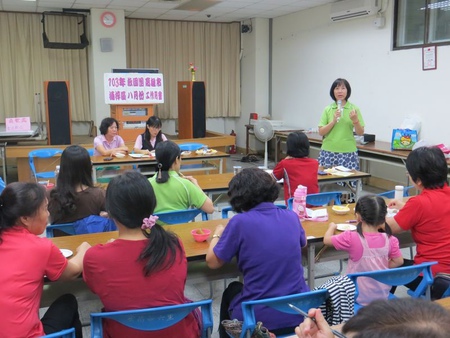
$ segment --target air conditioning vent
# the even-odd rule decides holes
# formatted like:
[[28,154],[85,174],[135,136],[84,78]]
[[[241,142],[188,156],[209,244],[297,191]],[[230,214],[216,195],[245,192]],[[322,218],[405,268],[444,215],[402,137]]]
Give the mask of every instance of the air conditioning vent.
[[381,0],[345,0],[332,3],[331,8],[330,19],[335,22],[340,21],[361,17],[373,15],[377,14],[381,7]]

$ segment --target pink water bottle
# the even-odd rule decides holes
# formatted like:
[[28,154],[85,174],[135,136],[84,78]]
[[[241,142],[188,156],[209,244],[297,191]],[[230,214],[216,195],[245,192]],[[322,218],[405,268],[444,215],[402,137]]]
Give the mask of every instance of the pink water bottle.
[[301,220],[305,219],[306,215],[306,204],[307,188],[306,186],[298,185],[298,186],[294,193],[293,206],[293,210],[298,216]]

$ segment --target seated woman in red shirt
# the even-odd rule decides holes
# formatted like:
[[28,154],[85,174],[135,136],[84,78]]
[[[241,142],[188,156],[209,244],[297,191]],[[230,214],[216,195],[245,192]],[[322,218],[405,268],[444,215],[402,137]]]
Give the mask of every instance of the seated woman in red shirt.
[[82,271],[82,265],[84,253],[90,247],[88,243],[84,242],[77,248],[77,254],[68,261],[61,252],[49,239],[37,237],[46,229],[48,216],[46,192],[44,187],[35,183],[16,182],[8,185],[3,191],[0,197],[0,264],[1,268],[0,279],[0,337],[16,337],[33,338],[75,327],[77,338],[82,337],[81,326],[78,313],[78,307],[76,298],[70,294],[63,295],[53,302],[41,320],[38,316],[45,275],[50,281],[61,280],[69,280],[77,278]]
[[[426,262],[436,261],[439,263],[431,267],[433,274],[440,273],[450,273],[450,228],[447,224],[450,220],[450,188],[447,183],[448,166],[443,152],[438,147],[421,147],[411,151],[406,160],[406,169],[415,187],[421,193],[405,201],[401,200],[391,200],[388,207],[398,209],[398,213],[393,217],[386,219],[386,223],[390,226],[394,234],[409,230],[418,249],[413,261],[404,259],[404,266]],[[420,275],[417,279],[406,285],[410,289],[415,290],[422,279]],[[432,298],[439,298],[441,295],[435,295],[432,290]]]
[[[152,215],[156,205],[156,199],[151,184],[143,175],[135,171],[131,171],[113,178],[109,184],[106,193],[106,207],[110,216],[116,223],[119,233],[119,238],[106,244],[93,246],[85,255],[83,277],[89,288],[100,297],[106,311],[115,311],[175,305],[188,302],[184,296],[184,291],[187,274],[187,261],[181,241],[172,233],[163,229],[156,221],[157,217]],[[128,328],[115,321],[104,320],[103,325],[105,337],[162,338],[178,337],[189,338],[198,338],[200,334],[200,324],[195,315],[191,313],[175,325],[166,329],[155,331],[139,331]]]
[[301,132],[293,132],[288,135],[287,142],[287,157],[279,162],[274,169],[272,174],[277,180],[284,179],[284,193],[285,203],[290,198],[294,196],[294,193],[299,184],[307,187],[307,194],[314,194],[319,192],[318,179],[318,160],[309,158],[310,146],[309,140],[305,134]]

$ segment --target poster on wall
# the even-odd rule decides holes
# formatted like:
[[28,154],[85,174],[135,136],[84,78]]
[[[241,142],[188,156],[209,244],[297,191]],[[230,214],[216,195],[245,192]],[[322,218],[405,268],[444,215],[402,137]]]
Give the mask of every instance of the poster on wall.
[[429,46],[427,47],[423,47],[422,54],[422,60],[423,70],[433,70],[437,68],[437,59],[436,46]]
[[142,73],[104,73],[104,81],[105,103],[117,105],[122,104],[155,104],[164,103],[163,76],[161,73],[154,74]]

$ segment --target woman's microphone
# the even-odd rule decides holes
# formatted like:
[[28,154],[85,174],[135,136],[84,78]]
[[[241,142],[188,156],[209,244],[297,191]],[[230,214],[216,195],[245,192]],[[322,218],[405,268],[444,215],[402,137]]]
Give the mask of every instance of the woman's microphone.
[[[341,113],[342,106],[342,102],[343,101],[339,100],[337,102],[339,112]],[[339,122],[340,118],[339,116],[337,119],[337,122]]]

